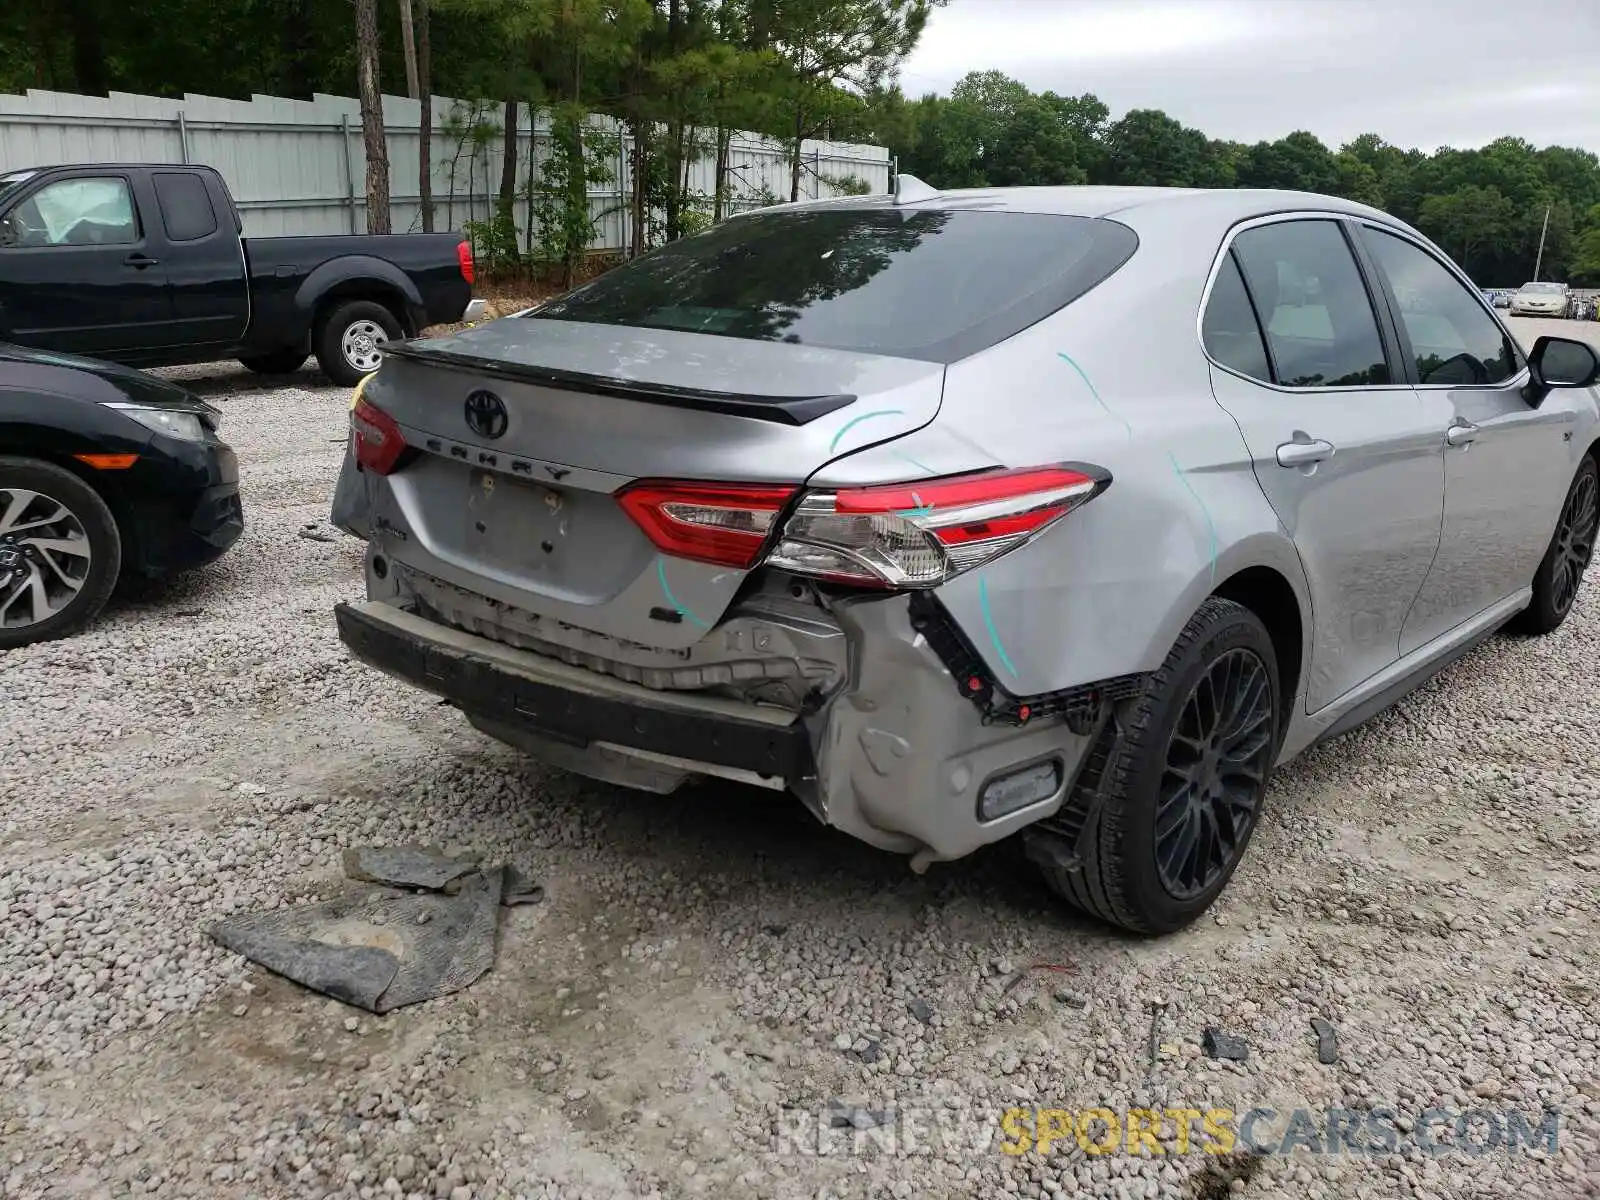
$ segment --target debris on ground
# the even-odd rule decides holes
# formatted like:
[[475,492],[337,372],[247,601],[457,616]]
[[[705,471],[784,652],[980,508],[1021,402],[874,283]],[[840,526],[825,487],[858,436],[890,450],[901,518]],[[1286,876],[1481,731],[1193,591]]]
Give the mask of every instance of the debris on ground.
[[1088,999],[1080,994],[1063,988],[1054,991],[1054,999],[1068,1008],[1079,1010],[1085,1009],[1088,1004]]
[[351,847],[342,855],[347,878],[376,885],[325,902],[242,915],[216,924],[207,932],[220,944],[279,975],[354,1006],[381,1014],[467,988],[494,966],[499,908],[541,901],[544,890],[512,866],[481,867],[477,855],[449,855],[431,846]]
[[1317,1038],[1319,1064],[1334,1065],[1338,1059],[1336,1033],[1333,1025],[1322,1017],[1312,1017],[1310,1023]]
[[478,868],[481,859],[474,855],[448,855],[438,848],[409,845],[394,847],[351,847],[342,852],[345,876],[353,880],[421,890],[446,891]]
[[851,1128],[858,1130],[866,1130],[891,1124],[894,1119],[894,1111],[869,1109],[863,1106],[848,1104],[841,1100],[835,1099],[828,1104],[827,1114],[829,1127],[834,1129]]
[[916,1020],[925,1025],[930,1023],[933,1019],[935,1012],[931,1005],[925,1000],[919,997],[914,997],[908,1003],[908,1008],[911,1014]]
[[336,540],[334,536],[320,530],[315,524],[302,527],[298,532],[298,536],[305,539],[323,542],[332,542]]
[[540,903],[544,897],[544,888],[530,879],[519,869],[513,865],[507,865],[505,869],[505,884],[501,902],[503,906],[510,907]]
[[1214,1027],[1206,1027],[1203,1032],[1202,1047],[1209,1058],[1233,1061],[1244,1061],[1248,1059],[1249,1049],[1247,1042],[1242,1038],[1224,1032]]

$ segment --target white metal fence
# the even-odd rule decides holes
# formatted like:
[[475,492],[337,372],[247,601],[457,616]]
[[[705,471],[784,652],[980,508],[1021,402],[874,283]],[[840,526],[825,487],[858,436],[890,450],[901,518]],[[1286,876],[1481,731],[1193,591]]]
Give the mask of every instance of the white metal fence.
[[[33,90],[22,96],[0,95],[0,170],[85,162],[203,163],[221,171],[239,204],[249,236],[357,232],[365,230],[365,160],[358,100],[319,94],[309,101],[257,96],[245,101],[186,94],[182,100],[117,93],[102,98]],[[465,221],[488,219],[502,174],[502,138],[483,127],[501,128],[504,104],[434,98],[431,173],[437,230],[459,230]],[[891,164],[885,147],[809,140],[802,145],[802,197],[815,198],[861,188],[880,194],[889,189]],[[390,162],[392,227],[396,232],[421,230],[419,178],[420,103],[406,97],[383,97]],[[791,185],[788,147],[758,135],[738,132],[731,143],[729,182],[734,212],[788,198]],[[597,249],[624,249],[631,231],[624,199],[631,191],[628,138],[610,118],[595,117],[590,124],[616,144],[611,182],[588,190]],[[537,173],[550,145],[549,125],[542,119],[531,128],[526,106],[519,106],[517,218],[520,240],[527,240],[529,171]],[[709,197],[714,187],[714,159],[708,147],[690,164],[689,189]],[[709,142],[712,130],[696,130],[696,142]]]

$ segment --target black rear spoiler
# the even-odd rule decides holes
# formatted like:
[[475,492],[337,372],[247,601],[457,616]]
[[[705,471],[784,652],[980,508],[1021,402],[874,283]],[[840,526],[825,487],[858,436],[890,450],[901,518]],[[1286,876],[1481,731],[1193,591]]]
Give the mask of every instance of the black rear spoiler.
[[855,395],[773,396],[697,389],[513,363],[452,351],[430,349],[424,342],[412,341],[386,343],[383,355],[441,368],[463,368],[476,374],[567,391],[608,396],[652,404],[728,414],[796,426],[803,425],[855,402]]

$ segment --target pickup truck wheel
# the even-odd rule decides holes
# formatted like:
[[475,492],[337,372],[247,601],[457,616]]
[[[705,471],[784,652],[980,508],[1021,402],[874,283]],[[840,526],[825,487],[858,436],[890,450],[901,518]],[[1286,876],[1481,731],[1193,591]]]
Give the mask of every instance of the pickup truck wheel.
[[333,382],[342,386],[352,386],[366,375],[376,370],[381,362],[382,344],[403,337],[402,327],[392,312],[379,303],[366,300],[355,300],[336,305],[326,316],[315,336],[316,357],[323,371]]
[[1268,774],[1281,738],[1278,666],[1270,636],[1258,616],[1240,604],[1214,597],[1202,604],[1144,691],[1121,720],[1097,778],[1087,781],[1095,793],[1074,863],[1041,864],[1048,885],[1072,905],[1107,922],[1137,933],[1166,934],[1190,924],[1215,901],[1244,855],[1260,817]]
[[0,650],[62,637],[83,628],[103,607],[117,582],[121,561],[121,542],[115,519],[101,496],[71,472],[49,463],[27,458],[0,457]]
[[299,369],[305,362],[309,356],[303,349],[283,349],[262,354],[240,357],[240,363],[254,373],[266,375],[289,374]]

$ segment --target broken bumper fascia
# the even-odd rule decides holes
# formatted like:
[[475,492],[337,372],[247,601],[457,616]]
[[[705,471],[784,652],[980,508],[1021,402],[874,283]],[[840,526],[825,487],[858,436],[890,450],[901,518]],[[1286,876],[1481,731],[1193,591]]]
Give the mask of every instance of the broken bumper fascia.
[[[907,599],[901,596],[840,605],[835,614],[853,646],[851,680],[815,712],[805,716],[700,693],[657,692],[445,626],[377,600],[335,608],[340,637],[359,660],[450,701],[480,728],[565,769],[607,780],[664,792],[697,772],[784,787],[798,795],[821,821],[884,850],[915,855],[922,863],[956,859],[1054,813],[1062,804],[1096,731],[1077,733],[1054,719],[1023,726],[987,722],[913,623]],[[1060,764],[1060,786],[1047,798],[993,820],[981,820],[977,803],[986,783],[1019,767],[1054,759]]]

